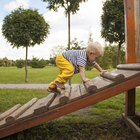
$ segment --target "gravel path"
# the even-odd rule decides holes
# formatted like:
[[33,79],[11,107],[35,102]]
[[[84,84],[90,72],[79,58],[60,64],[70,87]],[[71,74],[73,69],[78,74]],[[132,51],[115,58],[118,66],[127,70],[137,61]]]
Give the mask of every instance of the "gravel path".
[[[48,84],[0,84],[0,89],[29,89],[42,90],[46,90],[48,86]],[[78,84],[72,84],[72,86],[76,85],[80,85]],[[139,89],[140,87],[140,86],[138,87]]]
[[[46,90],[48,86],[48,84],[0,84],[0,89],[35,89],[38,90],[36,89],[42,90]],[[76,85],[76,84],[75,83],[75,85]]]
[[41,89],[43,90],[47,89],[48,85],[49,84],[0,84],[0,89]]

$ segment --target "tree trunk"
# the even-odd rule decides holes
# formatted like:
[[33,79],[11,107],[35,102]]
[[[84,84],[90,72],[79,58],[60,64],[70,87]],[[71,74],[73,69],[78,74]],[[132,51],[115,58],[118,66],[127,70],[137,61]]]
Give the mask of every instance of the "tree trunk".
[[28,80],[28,75],[27,62],[28,58],[27,60],[28,52],[28,46],[26,46],[26,51],[25,64],[25,81],[27,84]]
[[120,64],[120,52],[121,48],[121,44],[120,42],[118,46],[117,59],[117,65]]
[[70,11],[68,11],[68,50],[70,50],[70,43],[71,39],[70,32]]

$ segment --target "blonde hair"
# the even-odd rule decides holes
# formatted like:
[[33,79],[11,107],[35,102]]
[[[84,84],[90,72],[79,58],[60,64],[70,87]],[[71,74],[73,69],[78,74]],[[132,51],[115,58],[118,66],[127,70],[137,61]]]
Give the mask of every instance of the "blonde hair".
[[97,53],[101,56],[103,56],[104,52],[104,50],[100,43],[98,42],[90,42],[87,47],[86,50],[87,52],[92,53],[90,52]]

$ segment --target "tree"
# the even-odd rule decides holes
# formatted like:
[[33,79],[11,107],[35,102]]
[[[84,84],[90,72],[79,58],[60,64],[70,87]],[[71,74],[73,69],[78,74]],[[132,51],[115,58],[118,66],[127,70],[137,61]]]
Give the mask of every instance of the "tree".
[[70,17],[71,13],[73,14],[77,13],[77,12],[79,9],[80,3],[83,2],[88,1],[86,0],[43,0],[44,2],[48,2],[48,4],[47,8],[51,9],[49,10],[54,9],[52,10],[57,11],[59,7],[63,7],[65,10],[65,14],[67,18],[68,16],[68,51],[70,48],[70,44],[71,40],[70,37],[71,39],[70,34]]
[[105,40],[110,42],[111,43],[117,43],[118,45],[117,65],[118,64],[120,63],[120,51],[121,47],[125,40],[124,22],[124,11],[123,0],[106,0],[103,5],[103,13],[101,17],[102,24],[102,28],[101,33],[102,37],[106,39]]
[[57,55],[62,53],[67,49],[62,45],[57,45],[59,46],[55,46],[51,51],[52,51],[51,58],[54,58],[55,59]]
[[[104,56],[102,57],[98,60],[101,66],[105,68],[106,69],[111,68],[113,68],[111,67],[116,68],[116,64],[117,66],[115,59],[116,61],[117,55],[117,50],[118,46],[114,45],[107,45],[109,46],[105,46],[104,51]],[[124,47],[122,46],[120,50],[120,61],[121,63],[125,63],[124,57],[125,55]]]
[[77,37],[76,39],[75,37],[71,42],[71,48],[69,49],[74,50],[80,50],[85,49],[83,42],[84,41],[78,41]]
[[6,39],[10,42],[13,47],[17,47],[17,48],[21,47],[21,46],[26,48],[25,67],[25,82],[29,81],[28,80],[27,60],[28,52],[28,47],[34,46],[35,44],[39,44],[43,42],[48,35],[49,33],[49,24],[45,22],[45,21],[42,15],[39,14],[37,10],[27,9],[27,10],[20,8],[19,9],[12,11],[13,12],[4,18],[4,22],[2,26],[2,32]]

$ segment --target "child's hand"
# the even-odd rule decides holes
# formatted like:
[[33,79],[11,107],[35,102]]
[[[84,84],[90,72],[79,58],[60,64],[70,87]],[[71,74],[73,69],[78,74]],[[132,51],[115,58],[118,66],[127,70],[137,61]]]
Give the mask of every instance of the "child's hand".
[[91,80],[87,78],[85,78],[84,80],[83,78],[83,83],[85,83]]
[[108,71],[106,70],[102,70],[100,74],[101,75],[105,73],[106,72]]

